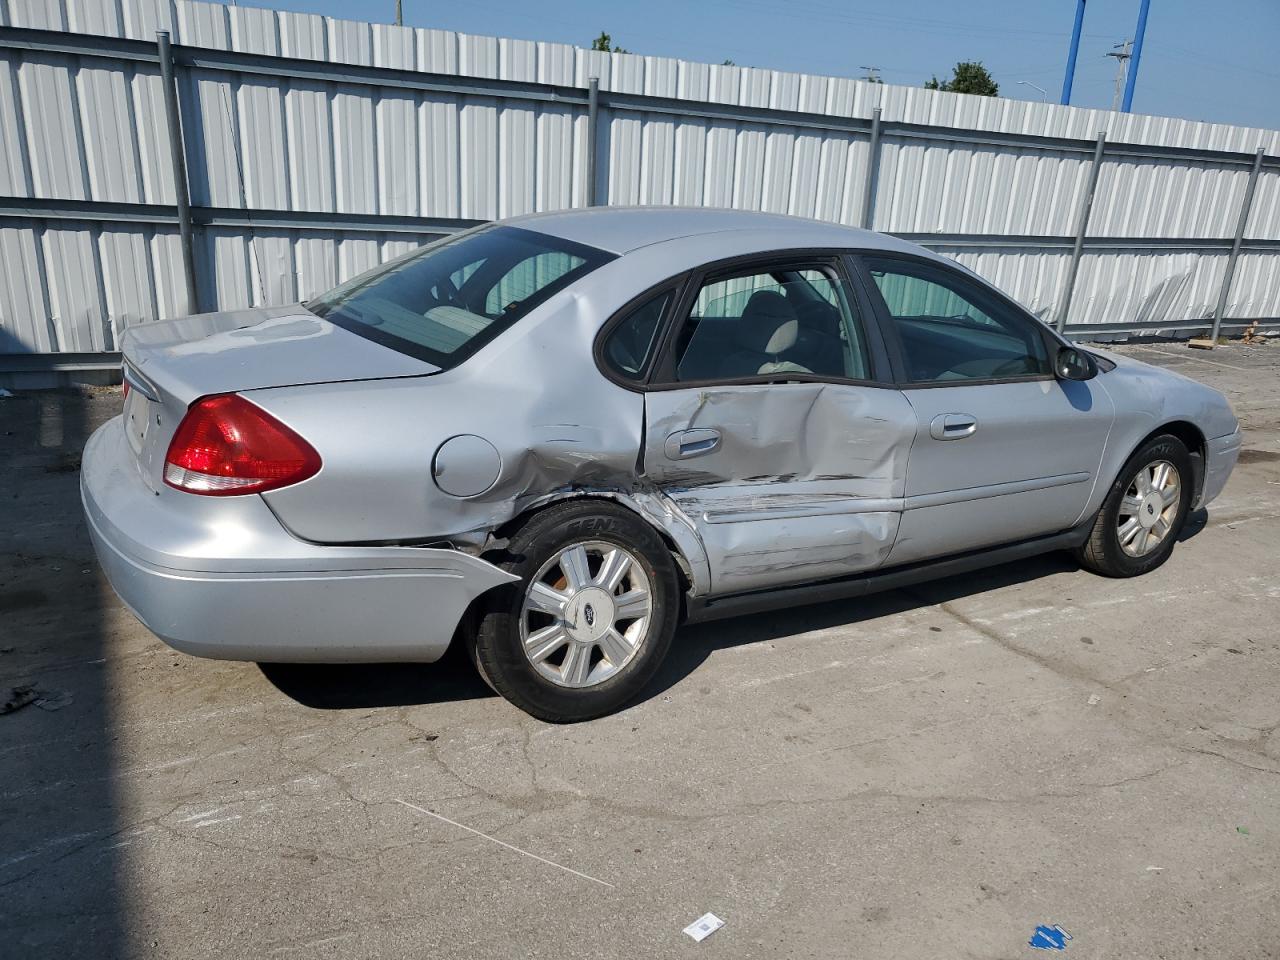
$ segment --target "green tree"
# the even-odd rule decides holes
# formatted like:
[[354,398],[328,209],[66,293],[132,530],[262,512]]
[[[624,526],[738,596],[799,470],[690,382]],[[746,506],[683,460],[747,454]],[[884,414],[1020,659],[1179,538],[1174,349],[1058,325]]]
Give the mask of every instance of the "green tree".
[[980,61],[963,61],[956,64],[951,79],[941,81],[935,76],[923,86],[929,89],[982,96],[998,96],[998,85],[989,72]]
[[612,36],[603,31],[592,43],[591,49],[597,51],[608,52],[629,53],[630,51],[612,44]]

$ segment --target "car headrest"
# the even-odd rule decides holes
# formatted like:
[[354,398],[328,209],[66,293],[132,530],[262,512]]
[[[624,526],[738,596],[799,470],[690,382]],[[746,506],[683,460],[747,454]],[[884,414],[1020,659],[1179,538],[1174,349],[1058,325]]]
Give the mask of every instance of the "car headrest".
[[741,346],[748,350],[775,356],[793,347],[798,339],[799,325],[795,312],[785,297],[776,291],[760,290],[752,294],[735,329],[736,338]]

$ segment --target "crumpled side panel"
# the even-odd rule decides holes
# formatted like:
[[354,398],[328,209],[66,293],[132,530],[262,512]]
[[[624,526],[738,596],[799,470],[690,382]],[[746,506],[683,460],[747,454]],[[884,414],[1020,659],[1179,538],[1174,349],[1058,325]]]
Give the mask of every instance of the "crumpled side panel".
[[[907,401],[895,390],[822,383],[793,383],[719,386],[647,393],[644,475],[672,499],[691,520],[702,538],[711,566],[713,592],[717,594],[850,574],[880,566],[892,546],[902,507],[907,461],[915,431],[915,418]],[[683,432],[697,430],[718,433],[720,446],[708,453],[687,458],[671,457]]]
[[[251,398],[307,438],[322,455],[322,473],[303,483],[264,495],[286,527],[298,537],[318,543],[445,542],[476,552],[494,543],[494,531],[527,511],[564,498],[591,495],[624,503],[663,531],[680,549],[693,590],[705,594],[710,582],[706,559],[694,530],[677,506],[637,473],[644,417],[642,394],[612,384],[597,369],[591,352],[595,334],[613,302],[598,303],[585,290],[570,290],[548,302],[539,322],[508,332],[458,368],[430,376],[252,391]],[[484,438],[502,461],[494,483],[475,496],[447,495],[433,480],[436,453],[446,441],[463,434]]]

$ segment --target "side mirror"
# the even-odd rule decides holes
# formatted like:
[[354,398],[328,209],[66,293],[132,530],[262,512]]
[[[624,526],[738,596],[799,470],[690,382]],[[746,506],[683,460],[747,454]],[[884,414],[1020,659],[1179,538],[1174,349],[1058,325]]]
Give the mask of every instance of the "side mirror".
[[1098,365],[1092,356],[1083,351],[1071,346],[1063,346],[1058,351],[1055,362],[1055,373],[1058,378],[1065,380],[1083,381],[1091,379],[1098,374]]

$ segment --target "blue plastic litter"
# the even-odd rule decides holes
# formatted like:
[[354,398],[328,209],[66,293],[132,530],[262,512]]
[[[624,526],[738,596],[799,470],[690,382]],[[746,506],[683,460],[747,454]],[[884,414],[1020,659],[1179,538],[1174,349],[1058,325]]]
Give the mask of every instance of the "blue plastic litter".
[[1065,950],[1066,941],[1073,938],[1059,926],[1055,924],[1051,926],[1043,925],[1037,926],[1029,942],[1029,946],[1039,949]]

